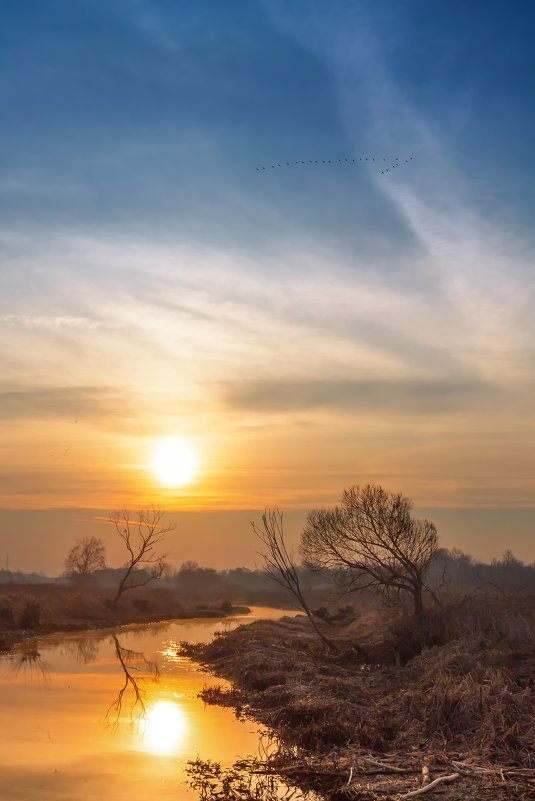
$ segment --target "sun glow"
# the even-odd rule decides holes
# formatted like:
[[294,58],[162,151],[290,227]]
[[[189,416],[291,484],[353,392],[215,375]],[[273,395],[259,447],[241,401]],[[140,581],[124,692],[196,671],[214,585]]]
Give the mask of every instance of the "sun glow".
[[173,438],[164,441],[157,450],[153,462],[153,467],[156,474],[163,483],[172,486],[183,484],[190,480],[193,474],[195,467],[195,458],[192,451],[188,445],[183,439],[177,438]]
[[147,710],[147,715],[143,738],[143,743],[146,749],[154,753],[165,755],[174,751],[179,744],[187,730],[187,726],[182,709],[176,704],[170,701],[159,701],[151,708]]

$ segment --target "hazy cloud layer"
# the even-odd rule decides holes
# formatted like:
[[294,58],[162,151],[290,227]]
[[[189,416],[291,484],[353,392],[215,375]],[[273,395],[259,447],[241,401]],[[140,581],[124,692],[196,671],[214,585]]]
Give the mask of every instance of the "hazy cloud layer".
[[284,381],[261,380],[241,383],[231,388],[224,397],[226,402],[231,408],[262,412],[284,412],[323,409],[348,413],[362,411],[375,413],[427,415],[457,412],[463,409],[485,408],[497,401],[502,393],[481,381],[437,381],[413,380],[385,381],[300,379]]
[[0,420],[67,418],[93,420],[112,416],[119,417],[127,416],[132,411],[128,400],[120,394],[117,387],[67,387],[29,388],[13,390],[0,389]]

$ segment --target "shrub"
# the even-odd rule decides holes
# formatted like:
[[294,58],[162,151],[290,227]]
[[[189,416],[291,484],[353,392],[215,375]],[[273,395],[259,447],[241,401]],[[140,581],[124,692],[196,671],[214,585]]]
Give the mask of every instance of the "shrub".
[[21,615],[19,624],[21,629],[37,629],[40,625],[41,607],[38,601],[32,599],[27,601]]
[[132,603],[136,610],[142,613],[147,613],[153,608],[151,602],[146,598],[137,597],[132,599]]
[[12,605],[10,601],[6,599],[0,602],[0,626],[5,628],[12,629],[16,627],[15,622],[15,618],[13,609]]

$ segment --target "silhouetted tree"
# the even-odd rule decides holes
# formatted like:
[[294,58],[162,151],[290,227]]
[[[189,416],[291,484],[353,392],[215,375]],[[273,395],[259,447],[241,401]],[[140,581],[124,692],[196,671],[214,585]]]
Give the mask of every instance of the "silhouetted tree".
[[161,577],[166,567],[165,556],[159,549],[167,533],[174,529],[174,524],[162,526],[163,511],[152,507],[139,510],[134,520],[128,510],[123,510],[111,516],[117,532],[124,543],[128,554],[128,561],[123,575],[119,583],[116,595],[112,601],[115,606],[124,592],[143,586]]
[[373,588],[397,600],[403,593],[411,596],[416,617],[422,617],[423,606],[424,576],[438,548],[436,527],[427,519],[418,520],[411,517],[412,502],[402,495],[388,492],[379,486],[369,484],[362,487],[356,485],[345,490],[342,497],[342,505],[329,509],[319,509],[309,513],[302,537],[301,548],[306,564],[314,569],[329,569],[335,571],[336,578],[347,591]]
[[286,589],[292,594],[307,617],[313,629],[329,651],[333,650],[333,644],[324,634],[318,626],[304,597],[297,568],[294,563],[292,554],[288,552],[284,537],[283,522],[283,513],[276,509],[272,510],[267,509],[262,516],[262,526],[258,526],[255,522],[250,523],[254,532],[264,546],[260,554],[264,558],[265,571],[273,580]]
[[182,564],[181,569],[174,574],[174,582],[176,591],[191,600],[205,600],[217,598],[227,583],[225,577],[212,568],[201,567],[195,562],[189,561]]
[[103,540],[93,536],[79,540],[69,552],[65,560],[64,564],[66,572],[75,580],[81,581],[86,580],[93,572],[106,568],[105,557],[105,548]]
[[500,594],[506,596],[512,596],[521,593],[526,593],[533,589],[533,571],[521,561],[515,557],[511,550],[506,550],[502,556],[501,560],[493,559],[490,566],[480,568],[480,574],[487,574],[487,579],[489,586],[493,588]]

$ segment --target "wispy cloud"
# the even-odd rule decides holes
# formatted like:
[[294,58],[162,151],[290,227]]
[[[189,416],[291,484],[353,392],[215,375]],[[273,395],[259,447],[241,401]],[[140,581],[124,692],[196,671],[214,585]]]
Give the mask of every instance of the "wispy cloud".
[[54,315],[4,314],[0,316],[0,324],[12,329],[22,328],[58,332],[72,330],[79,330],[83,331],[94,330],[102,328],[118,328],[123,327],[123,324],[117,321],[110,320],[105,322],[101,320],[82,316]]
[[[24,264],[27,273],[35,272],[38,289],[4,295],[5,357],[36,368],[42,358],[61,360],[83,352],[83,370],[91,369],[99,384],[132,384],[131,362],[144,366],[147,386],[157,386],[166,374],[166,389],[181,387],[182,392],[230,378],[315,380],[320,373],[327,381],[337,381],[358,370],[364,381],[465,381],[468,374],[476,381],[503,385],[524,380],[533,358],[529,307],[530,289],[525,256],[518,247],[516,255],[497,234],[492,241],[470,226],[462,239],[451,218],[433,218],[441,228],[437,233],[421,200],[411,200],[406,189],[396,184],[389,189],[427,250],[412,266],[426,280],[419,292],[403,277],[411,268],[406,264],[393,278],[365,259],[351,260],[320,243],[286,242],[284,254],[277,243],[271,253],[228,252],[179,243],[160,243],[137,237],[81,237],[65,234],[32,246],[30,236],[23,245],[10,247],[14,280]],[[69,366],[80,385],[76,362]],[[169,365],[179,365],[179,372],[169,372]],[[141,374],[136,375],[134,385],[144,382]],[[43,301],[52,311],[43,315]],[[105,350],[112,359],[101,360]]]
[[[416,154],[409,170],[393,170],[387,175],[371,176],[376,188],[413,236],[418,246],[409,257],[400,251],[394,292],[407,299],[414,316],[412,323],[396,314],[394,324],[402,344],[409,333],[422,346],[430,346],[426,368],[431,371],[440,361],[445,369],[470,370],[481,377],[505,383],[517,380],[524,384],[535,363],[533,344],[535,325],[532,310],[535,293],[532,277],[533,245],[530,236],[521,236],[512,223],[511,209],[503,207],[500,219],[500,199],[489,194],[489,186],[500,181],[494,164],[472,162],[474,174],[467,174],[467,162],[458,150],[460,133],[477,114],[485,98],[476,95],[469,85],[444,84],[442,102],[431,103],[408,82],[406,77],[392,70],[392,64],[403,55],[403,40],[414,21],[404,8],[392,7],[376,15],[351,7],[343,10],[345,26],[338,20],[325,23],[323,11],[311,16],[307,26],[297,26],[295,12],[276,2],[271,8],[286,31],[311,47],[324,61],[333,76],[338,96],[338,111],[347,135],[357,149],[365,138],[381,150],[402,150]],[[466,40],[466,31],[460,27],[451,48]],[[490,171],[486,183],[473,179],[483,169]],[[414,347],[410,361],[414,367],[418,366],[418,351]],[[385,269],[382,274],[383,290],[390,278]],[[477,145],[464,139],[463,146],[473,148],[477,155]],[[444,40],[437,37],[437,47],[444,47]]]
[[180,45],[177,37],[172,35],[169,29],[169,21],[165,21],[157,5],[149,0],[130,0],[124,6],[124,18],[130,22],[145,36],[152,42],[165,50],[173,52],[180,49]]
[[483,409],[496,404],[503,396],[502,392],[476,379],[461,381],[452,378],[448,381],[413,381],[409,380],[385,381],[305,379],[301,380],[245,382],[232,387],[224,395],[225,402],[232,408],[252,410],[259,412],[288,412],[320,409],[349,413],[364,411],[383,416],[386,412],[393,416],[410,414],[419,416],[453,413],[470,409]]
[[0,419],[9,420],[27,419],[76,418],[87,420],[100,420],[109,417],[123,418],[132,414],[132,407],[118,387],[70,387],[37,387],[21,389],[0,389]]

